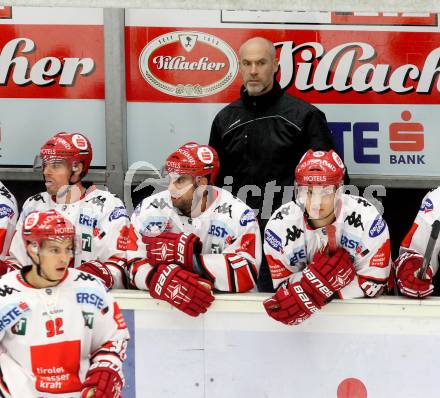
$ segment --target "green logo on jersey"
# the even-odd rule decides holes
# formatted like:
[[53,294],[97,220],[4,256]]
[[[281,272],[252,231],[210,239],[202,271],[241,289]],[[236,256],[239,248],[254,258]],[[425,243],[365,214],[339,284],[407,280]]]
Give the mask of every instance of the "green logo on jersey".
[[84,325],[90,329],[94,328],[93,327],[94,315],[92,312],[86,312],[82,311],[83,316],[84,320]]
[[16,335],[20,335],[24,336],[26,333],[27,322],[27,318],[22,318],[11,328],[11,332]]
[[82,250],[84,251],[91,252],[92,250],[92,236],[88,234],[82,233]]

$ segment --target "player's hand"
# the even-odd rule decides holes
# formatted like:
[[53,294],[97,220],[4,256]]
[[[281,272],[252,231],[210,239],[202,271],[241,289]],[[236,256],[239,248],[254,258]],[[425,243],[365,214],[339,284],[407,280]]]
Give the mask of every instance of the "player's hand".
[[81,398],[88,398],[92,397],[97,398],[121,398],[122,396],[121,392],[123,385],[123,381],[117,370],[113,364],[109,362],[99,362],[92,365],[86,375],[86,378],[82,386]]
[[414,252],[406,252],[401,255],[395,260],[397,284],[401,293],[407,296],[415,298],[422,298],[431,294],[434,289],[432,282],[433,271],[431,266],[428,267],[425,276],[423,280],[418,278],[417,274],[423,263],[423,256]]
[[208,308],[215,299],[211,291],[212,286],[211,282],[200,277],[196,274],[187,271],[175,264],[165,264],[160,265],[148,284],[151,297],[166,301],[173,305],[173,306],[189,315],[195,317],[206,312]]
[[339,246],[333,254],[329,256],[318,251],[314,256],[313,261],[309,266],[309,268],[319,274],[322,278],[329,286],[334,291],[338,291],[350,283],[354,279],[356,272],[351,258],[348,252]]
[[175,233],[168,232],[155,236],[144,236],[142,241],[146,244],[147,258],[150,264],[154,265],[169,264],[176,264],[186,269],[191,272],[195,272],[193,264],[193,258],[194,254],[200,254],[202,249],[202,244],[200,240],[195,234],[189,233]]
[[114,281],[113,277],[108,267],[104,264],[98,261],[91,260],[80,265],[77,269],[81,271],[86,272],[100,279],[103,283],[107,289],[111,289],[113,287]]
[[274,319],[287,325],[298,325],[311,316],[314,312],[318,311],[321,307],[314,299],[305,292],[300,283],[291,283],[289,282],[280,286],[275,295],[264,301],[263,304],[268,315]]

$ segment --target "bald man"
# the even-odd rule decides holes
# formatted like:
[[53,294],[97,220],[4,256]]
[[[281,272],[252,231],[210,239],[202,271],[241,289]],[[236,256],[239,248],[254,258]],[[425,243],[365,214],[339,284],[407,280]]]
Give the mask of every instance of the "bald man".
[[[240,72],[243,82],[240,93],[241,98],[222,109],[216,116],[212,125],[209,144],[218,151],[220,162],[220,171],[217,181],[218,186],[231,185],[231,180],[224,177],[232,176],[232,192],[243,200],[258,213],[261,232],[273,210],[281,206],[284,188],[294,184],[294,170],[302,155],[309,149],[316,151],[334,149],[334,145],[329,131],[324,113],[310,104],[284,92],[275,78],[279,65],[274,46],[272,42],[262,37],[253,37],[241,45],[239,53]],[[258,287],[260,291],[274,291],[267,266],[263,262],[260,272]],[[286,202],[292,200],[293,191],[287,190]],[[279,238],[283,243],[287,238],[283,236]]]

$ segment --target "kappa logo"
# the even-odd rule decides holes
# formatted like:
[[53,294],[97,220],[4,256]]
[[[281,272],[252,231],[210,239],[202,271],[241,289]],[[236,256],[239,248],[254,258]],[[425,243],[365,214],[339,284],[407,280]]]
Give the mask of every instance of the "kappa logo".
[[139,68],[144,79],[157,90],[176,97],[191,98],[210,96],[222,91],[233,82],[238,71],[238,61],[235,51],[224,41],[218,37],[204,32],[190,31],[174,31],[159,36],[150,41],[141,52],[139,60]]
[[152,207],[157,209],[161,209],[170,208],[171,210],[171,206],[168,203],[164,198],[161,198],[160,200],[156,198],[147,206],[147,210],[148,209]]
[[42,201],[43,203],[47,203],[46,202],[43,197],[41,193],[35,195],[30,198],[30,201],[37,201],[35,202]]
[[10,192],[8,191],[6,187],[2,186],[0,188],[0,195],[4,196],[5,197],[10,200],[11,200],[12,196]]
[[0,296],[3,297],[10,295],[14,292],[19,292],[21,291],[17,289],[6,285],[5,285],[1,288],[0,286]]
[[232,205],[227,203],[223,203],[222,205],[217,206],[214,210],[214,212],[216,212],[220,214],[229,214],[229,216],[232,220]]
[[358,198],[357,201],[358,204],[362,204],[365,207],[369,207],[373,205],[371,204],[366,200],[362,198]]
[[83,281],[95,281],[96,279],[97,278],[88,273],[84,272],[80,272],[77,277],[76,277],[74,281],[82,280]]
[[348,224],[353,226],[356,228],[361,227],[362,230],[364,230],[364,228],[360,214],[356,215],[356,212],[352,212],[352,214],[346,217],[344,221],[348,222]]
[[286,208],[283,208],[279,211],[276,214],[274,218],[275,219],[283,220],[285,218],[282,216],[288,216],[290,212],[288,207],[284,207]]
[[304,232],[304,230],[296,227],[297,226],[293,225],[292,228],[287,228],[286,231],[286,241],[284,246],[288,246],[287,245],[289,241],[295,242],[298,238],[302,237],[301,236]]
[[99,206],[102,213],[104,210],[104,205],[106,201],[106,198],[105,198],[100,195],[96,197],[94,197],[86,201],[87,202],[97,206],[98,208]]

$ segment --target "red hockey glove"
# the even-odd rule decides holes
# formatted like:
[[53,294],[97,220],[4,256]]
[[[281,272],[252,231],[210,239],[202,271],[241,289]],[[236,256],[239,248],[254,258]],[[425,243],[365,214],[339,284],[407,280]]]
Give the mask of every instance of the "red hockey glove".
[[91,274],[101,280],[107,289],[111,289],[113,287],[114,281],[113,277],[108,267],[104,264],[98,261],[92,261],[86,262],[80,265],[77,269],[84,272]]
[[[94,398],[121,398],[122,396],[121,392],[123,385],[123,381],[120,376],[115,365],[109,362],[99,362],[91,366],[86,374],[86,378],[82,386],[81,398],[87,398],[91,396]],[[90,395],[92,390],[94,390],[93,395]]]
[[318,311],[321,307],[318,302],[316,302],[312,296],[310,296],[305,292],[300,283],[289,283],[280,286],[275,295],[263,302],[266,312],[274,319],[287,325],[297,325],[301,323],[306,319],[310,317],[313,313]]
[[174,264],[164,264],[159,266],[148,284],[150,295],[154,298],[160,299],[168,302],[178,309],[191,316],[195,317],[202,313],[204,313],[214,300],[214,296],[211,292],[212,284],[207,280],[201,278],[196,274],[191,273]]
[[350,283],[354,279],[356,272],[349,254],[344,248],[337,248],[333,255],[329,256],[318,251],[314,256],[313,261],[303,272],[301,283],[304,289],[310,294],[314,295],[321,305],[324,305],[325,301],[338,291]]
[[425,275],[425,279],[422,280],[417,277],[417,273],[423,263],[423,256],[414,252],[406,252],[401,255],[395,260],[397,284],[401,293],[407,296],[415,298],[422,298],[430,295],[433,291],[434,287],[432,283],[433,271],[430,265],[428,268]]
[[146,243],[147,254],[147,258],[150,264],[154,265],[169,264],[176,264],[186,269],[191,272],[196,272],[193,255],[196,254],[200,254],[202,249],[202,244],[197,236],[191,233],[175,233],[167,232],[154,237],[146,236],[143,237],[143,242]]
[[15,270],[19,268],[15,268],[11,263],[3,261],[0,261],[0,277],[7,273]]

